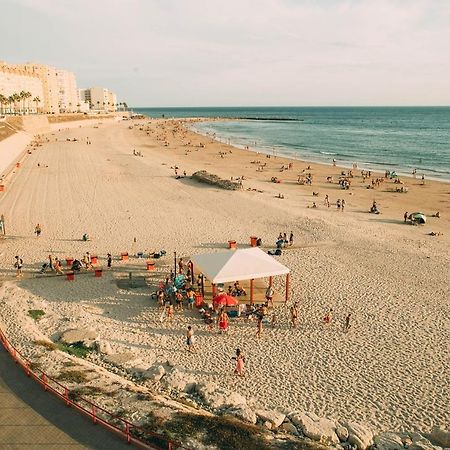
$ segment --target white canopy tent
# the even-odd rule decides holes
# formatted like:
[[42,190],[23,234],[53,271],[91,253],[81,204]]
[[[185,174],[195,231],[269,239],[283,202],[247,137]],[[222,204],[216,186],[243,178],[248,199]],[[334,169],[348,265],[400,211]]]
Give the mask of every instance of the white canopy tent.
[[222,252],[196,255],[191,257],[192,267],[197,266],[200,271],[212,282],[213,297],[215,293],[215,285],[218,284],[243,280],[250,280],[250,301],[253,302],[253,280],[260,278],[269,277],[269,284],[272,285],[272,276],[286,275],[286,302],[288,298],[289,280],[289,269],[277,261],[272,257],[257,247],[232,250]]

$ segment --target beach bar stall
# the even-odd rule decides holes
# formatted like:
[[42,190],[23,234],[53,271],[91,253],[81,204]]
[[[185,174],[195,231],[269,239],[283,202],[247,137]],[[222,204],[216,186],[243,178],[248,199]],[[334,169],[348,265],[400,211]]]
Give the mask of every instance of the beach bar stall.
[[289,269],[280,263],[273,257],[269,255],[256,246],[252,248],[240,249],[229,251],[196,255],[191,257],[192,267],[192,273],[194,273],[194,269],[201,272],[210,280],[212,287],[212,296],[215,297],[217,285],[237,281],[250,280],[250,303],[253,303],[254,297],[254,279],[269,278],[269,285],[272,285],[272,276],[285,276],[285,301],[288,301],[289,289]]

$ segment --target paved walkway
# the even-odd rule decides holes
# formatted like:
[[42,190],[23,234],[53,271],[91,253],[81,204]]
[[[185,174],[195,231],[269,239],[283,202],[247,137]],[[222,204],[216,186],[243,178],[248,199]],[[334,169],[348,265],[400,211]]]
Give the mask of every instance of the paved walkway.
[[0,343],[0,450],[27,450],[36,449],[79,450],[84,449],[119,450],[132,448],[118,436],[109,432],[101,426],[93,425],[91,421],[67,406],[57,398],[43,390],[41,386],[32,379],[27,377],[19,365],[15,363]]

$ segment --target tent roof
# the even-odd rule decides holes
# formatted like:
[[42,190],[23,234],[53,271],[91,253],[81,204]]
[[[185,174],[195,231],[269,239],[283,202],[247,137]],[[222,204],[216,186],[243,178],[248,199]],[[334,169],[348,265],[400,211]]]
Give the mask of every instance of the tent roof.
[[191,258],[192,262],[201,270],[212,283],[223,283],[240,280],[246,280],[286,274],[289,274],[289,269],[280,263],[257,247],[243,249],[231,250],[223,252],[196,255]]

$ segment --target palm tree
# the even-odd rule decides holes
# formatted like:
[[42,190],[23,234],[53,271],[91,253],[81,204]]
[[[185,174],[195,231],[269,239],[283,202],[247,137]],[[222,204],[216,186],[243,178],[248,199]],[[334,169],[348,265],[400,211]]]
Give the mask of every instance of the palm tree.
[[30,110],[29,103],[28,99],[32,97],[32,96],[31,92],[27,91],[26,90],[24,97],[26,101],[27,99],[27,107],[26,112],[29,113],[29,108]]
[[127,110],[128,107],[126,102],[123,102],[122,104],[125,110]]
[[40,112],[38,110],[38,105],[41,101],[39,97],[37,96],[33,98],[33,101],[36,105],[36,113]]
[[17,103],[20,102],[21,98],[21,95],[17,93],[13,93],[12,95],[12,99],[14,107],[14,114],[17,114]]
[[3,114],[4,112],[4,105],[7,104],[8,99],[2,94],[0,94],[0,103],[1,107],[0,114]]

